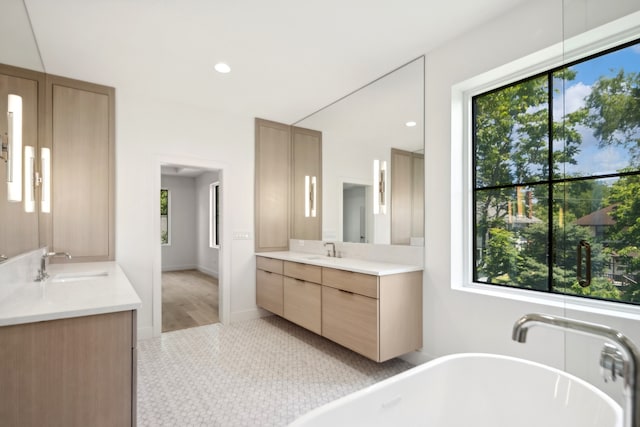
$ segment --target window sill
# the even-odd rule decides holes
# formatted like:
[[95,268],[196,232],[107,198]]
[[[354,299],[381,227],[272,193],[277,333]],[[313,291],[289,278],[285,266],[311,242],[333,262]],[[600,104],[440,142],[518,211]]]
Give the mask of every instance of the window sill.
[[458,285],[452,285],[453,290],[480,295],[505,299],[544,306],[551,308],[562,308],[570,310],[622,319],[640,321],[640,306],[636,306],[613,302],[596,300],[566,295],[548,294],[514,288],[499,287],[476,283],[469,283]]

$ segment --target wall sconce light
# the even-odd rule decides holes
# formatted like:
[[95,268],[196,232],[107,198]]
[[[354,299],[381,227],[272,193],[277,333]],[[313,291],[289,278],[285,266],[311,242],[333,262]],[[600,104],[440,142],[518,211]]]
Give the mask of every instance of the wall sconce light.
[[30,213],[35,212],[35,187],[37,184],[35,166],[35,150],[33,146],[25,146],[24,182],[25,183],[24,192],[25,199],[24,202],[24,211]]
[[46,213],[51,213],[51,153],[50,148],[45,147],[41,149],[41,171],[42,175],[41,180],[42,187],[41,192],[41,212]]
[[306,175],[305,178],[305,217],[316,217],[316,176],[310,176]]
[[[22,202],[22,171],[21,167],[22,163],[22,97],[12,94],[8,94],[8,110],[7,114],[8,122],[8,129],[6,146],[7,176],[8,193],[7,195],[8,201],[15,202]],[[5,151],[4,144],[3,145],[3,151]]]
[[373,181],[374,185],[373,198],[373,210],[374,214],[386,214],[386,175],[387,165],[386,161],[380,161],[376,159],[373,164]]

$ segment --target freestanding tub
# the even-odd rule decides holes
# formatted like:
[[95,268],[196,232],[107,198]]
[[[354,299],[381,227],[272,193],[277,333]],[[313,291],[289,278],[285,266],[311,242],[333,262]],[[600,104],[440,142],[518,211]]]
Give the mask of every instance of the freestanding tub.
[[576,377],[551,367],[517,358],[497,355],[469,353],[442,357],[409,370],[311,411],[295,421],[289,426],[397,426],[466,427],[623,427],[623,414],[621,407],[611,398],[599,389]]

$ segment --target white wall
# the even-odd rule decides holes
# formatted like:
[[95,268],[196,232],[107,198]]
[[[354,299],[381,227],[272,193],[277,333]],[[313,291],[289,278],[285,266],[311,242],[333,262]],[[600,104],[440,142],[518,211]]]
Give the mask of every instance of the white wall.
[[[219,175],[217,171],[204,173],[196,179],[197,202],[197,225],[198,229],[197,240],[197,266],[198,270],[217,278],[219,270],[219,249],[209,247],[210,220],[209,210],[210,196],[210,184],[220,181]],[[222,192],[223,189],[221,185],[218,191]]]
[[574,34],[640,8],[638,1],[624,0],[613,2],[571,1],[571,15],[563,17],[562,2],[555,0],[529,2],[494,21],[429,53],[426,58],[426,79],[425,216],[424,335],[423,354],[433,357],[460,352],[486,352],[508,354],[527,358],[568,370],[608,390],[620,400],[621,382],[605,385],[599,377],[598,360],[601,341],[572,335],[565,341],[563,333],[541,328],[530,331],[527,344],[518,344],[511,340],[512,325],[517,318],[529,312],[543,312],[599,322],[618,328],[640,344],[640,321],[567,310],[561,305],[552,307],[452,289],[452,284],[459,276],[458,272],[462,267],[463,254],[456,250],[461,228],[460,200],[464,196],[456,178],[451,188],[452,167],[459,168],[463,161],[452,141],[462,130],[452,126],[452,86],[483,73],[559,42],[563,39],[563,27]]
[[168,245],[162,245],[162,271],[169,271],[195,269],[197,265],[197,249],[196,194],[196,183],[195,178],[165,175],[161,176],[161,188],[169,190],[170,195],[169,206],[170,240]]
[[[233,215],[223,219],[225,230],[253,230],[253,182],[254,132],[253,117],[241,117],[225,114],[215,110],[200,109],[155,98],[156,93],[140,93],[126,81],[112,83],[116,87],[117,191],[116,257],[144,303],[138,313],[138,323],[141,337],[151,336],[153,314],[152,310],[154,269],[154,254],[157,249],[158,231],[153,224],[154,213],[158,206],[158,198],[154,191],[155,180],[160,178],[159,159],[178,159],[177,164],[184,164],[184,159],[196,159],[200,163],[216,165],[215,169],[225,169],[223,186],[228,204],[233,207]],[[255,265],[252,240],[231,241],[226,256],[233,260],[226,274],[230,284],[230,302],[231,320],[258,316],[255,300]]]

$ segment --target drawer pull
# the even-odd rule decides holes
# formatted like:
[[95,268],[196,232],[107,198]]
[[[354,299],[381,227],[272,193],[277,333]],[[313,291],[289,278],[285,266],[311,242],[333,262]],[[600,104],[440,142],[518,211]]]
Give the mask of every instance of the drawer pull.
[[295,279],[296,283],[304,284],[305,282],[304,280],[298,279],[297,278]]
[[264,270],[260,270],[268,274],[272,274],[272,272],[270,271]]
[[350,294],[348,295],[353,295],[354,293],[355,292],[347,291],[342,289],[338,289],[341,293]]

